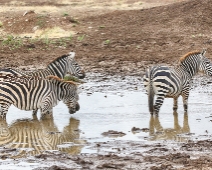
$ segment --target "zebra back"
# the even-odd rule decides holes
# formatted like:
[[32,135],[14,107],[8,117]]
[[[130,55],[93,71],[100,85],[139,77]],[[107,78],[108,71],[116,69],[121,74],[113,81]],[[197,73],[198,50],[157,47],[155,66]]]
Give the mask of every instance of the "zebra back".
[[71,52],[67,55],[63,55],[57,58],[48,64],[46,68],[42,70],[32,72],[28,73],[26,73],[30,76],[46,77],[50,75],[54,75],[60,78],[64,78],[66,74],[70,74],[77,77],[81,79],[85,77],[85,73],[84,72],[81,68],[79,64],[75,61],[75,53],[73,52]]
[[0,68],[0,74],[10,74],[22,76],[28,76],[27,73],[16,69],[8,68]]
[[60,56],[48,64],[47,67],[41,70],[29,72],[25,72],[18,70],[10,68],[6,68],[0,69],[0,73],[7,74],[11,74],[29,76],[34,76],[41,77],[45,78],[50,75],[54,75],[60,78],[64,78],[66,74],[70,74],[77,77],[81,79],[85,77],[85,73],[84,70],[82,70],[80,66],[75,60],[75,53],[73,52],[68,53],[70,54]]

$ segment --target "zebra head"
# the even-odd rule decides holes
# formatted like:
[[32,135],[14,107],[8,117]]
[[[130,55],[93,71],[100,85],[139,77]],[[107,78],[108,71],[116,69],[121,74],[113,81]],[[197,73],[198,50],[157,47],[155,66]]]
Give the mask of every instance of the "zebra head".
[[199,67],[199,71],[202,72],[207,75],[212,76],[212,65],[211,61],[207,58],[205,56],[206,50],[204,49],[200,54],[200,58],[201,62]]
[[79,98],[77,87],[77,83],[70,81],[63,81],[62,91],[61,94],[63,95],[62,100],[66,105],[68,107],[69,111],[70,114],[74,114],[76,112],[80,109],[80,106],[78,102]]
[[61,101],[61,100],[65,103],[69,110],[69,113],[72,114],[79,110],[80,108],[80,106],[78,102],[79,98],[78,91],[78,86],[79,84],[75,82],[71,81],[66,81],[56,76],[52,76],[52,75],[47,77],[48,80],[52,80],[50,81],[55,84],[56,88],[56,92],[58,97],[58,100]]
[[82,79],[86,76],[85,75],[84,69],[83,71],[77,62],[76,62],[74,58],[75,56],[75,52],[70,52],[68,56],[68,68],[67,72],[72,75],[77,77],[77,78]]

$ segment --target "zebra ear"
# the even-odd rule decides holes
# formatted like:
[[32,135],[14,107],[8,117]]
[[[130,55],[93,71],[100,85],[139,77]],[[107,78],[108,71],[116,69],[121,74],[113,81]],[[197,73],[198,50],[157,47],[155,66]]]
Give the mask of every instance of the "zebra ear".
[[203,57],[205,55],[207,50],[205,49],[203,49],[201,53]]
[[75,52],[70,52],[69,55],[69,57],[73,59],[75,56]]

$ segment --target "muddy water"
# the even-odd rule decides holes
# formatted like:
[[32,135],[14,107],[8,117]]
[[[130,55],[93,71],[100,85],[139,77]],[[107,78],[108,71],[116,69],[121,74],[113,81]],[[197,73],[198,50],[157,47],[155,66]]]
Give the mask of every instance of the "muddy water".
[[[178,112],[172,112],[172,99],[166,99],[161,109],[159,117],[150,116],[148,112],[147,97],[143,89],[134,90],[130,91],[122,88],[118,90],[103,92],[84,92],[80,94],[80,101],[81,109],[76,114],[70,115],[65,105],[61,102],[54,109],[54,119],[40,120],[38,115],[38,119],[32,116],[31,111],[22,111],[12,106],[9,110],[7,117],[7,122],[1,122],[0,133],[0,145],[9,148],[18,148],[17,153],[13,156],[14,158],[38,154],[44,151],[56,152],[58,150],[64,151],[70,154],[89,153],[98,152],[94,149],[90,148],[88,144],[92,143],[105,142],[112,140],[120,140],[148,142],[161,141],[184,142],[190,139],[211,137],[212,131],[212,97],[211,93],[206,93],[195,89],[191,91],[189,102],[189,109],[188,113],[184,114],[181,98],[179,100],[179,107]],[[90,84],[84,84],[84,90]]]

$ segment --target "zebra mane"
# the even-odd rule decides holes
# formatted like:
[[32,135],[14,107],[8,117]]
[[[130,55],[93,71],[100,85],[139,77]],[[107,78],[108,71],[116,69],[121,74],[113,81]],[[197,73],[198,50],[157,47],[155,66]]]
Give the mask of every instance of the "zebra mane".
[[62,59],[63,59],[69,56],[70,55],[63,55],[59,57],[58,57],[49,63],[48,66],[53,63],[61,60]]
[[55,80],[61,82],[69,83],[70,84],[77,85],[79,84],[75,82],[68,80],[70,81],[63,80],[65,79],[60,79],[59,77],[52,75],[48,76],[47,79],[51,80]]
[[61,60],[67,57],[69,57],[74,58],[75,54],[75,52],[70,52],[69,54],[63,55],[58,57],[52,61],[47,65],[49,65],[53,63]]
[[184,60],[185,61],[186,58],[192,55],[196,54],[200,54],[202,52],[198,51],[191,51],[193,52],[188,52],[188,53],[181,57],[180,58],[179,60],[181,64]]

